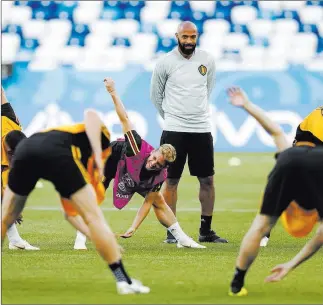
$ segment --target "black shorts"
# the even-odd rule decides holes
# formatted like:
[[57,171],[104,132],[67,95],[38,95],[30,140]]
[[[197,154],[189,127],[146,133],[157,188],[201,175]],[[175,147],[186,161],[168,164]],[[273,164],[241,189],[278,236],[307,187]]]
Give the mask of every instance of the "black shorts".
[[265,215],[279,217],[282,213],[294,199],[303,209],[310,210],[316,208],[321,218],[323,218],[323,148],[315,147],[316,148],[302,146],[304,147],[292,147],[279,154],[276,165],[269,175],[260,213]]
[[191,175],[203,178],[215,175],[214,174],[214,159],[213,138],[211,133],[193,133],[183,132],[163,131],[161,138],[160,144],[172,144],[176,150],[176,154],[177,154],[175,162],[171,163],[168,170],[168,178],[179,179],[181,176],[188,156],[188,164]]
[[62,132],[52,131],[49,133],[38,133],[25,140],[17,147],[13,161],[12,167],[10,171],[8,184],[11,190],[15,193],[22,196],[27,196],[34,188],[37,182],[41,178],[47,180],[53,183],[56,189],[62,197],[67,198],[90,182],[88,173],[82,163],[80,151],[76,147],[72,145],[72,135],[67,133],[62,136]]

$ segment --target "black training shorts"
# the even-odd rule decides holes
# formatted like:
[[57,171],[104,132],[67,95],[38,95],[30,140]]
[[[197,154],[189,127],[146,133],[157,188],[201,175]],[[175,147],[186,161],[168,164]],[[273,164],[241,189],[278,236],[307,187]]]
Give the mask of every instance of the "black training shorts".
[[211,133],[191,133],[185,132],[163,131],[161,138],[160,144],[172,144],[176,150],[176,160],[168,166],[168,178],[180,179],[181,176],[188,156],[188,164],[191,175],[203,178],[215,175],[214,174],[214,159],[213,138]]
[[300,147],[292,147],[279,154],[276,165],[269,175],[267,184],[260,213],[266,215],[279,217],[294,199],[302,208],[307,210],[316,209],[323,220],[323,148],[315,147],[302,146]]
[[84,165],[82,163],[80,149],[73,145],[72,134],[67,133],[63,133],[59,131],[51,131],[44,133],[38,133],[25,140],[17,147],[13,161],[12,167],[10,171],[8,184],[11,190],[15,193],[22,196],[27,196],[34,188],[38,180],[41,178],[52,182],[57,190],[63,198],[70,198],[70,196],[83,187],[89,182],[89,177]]

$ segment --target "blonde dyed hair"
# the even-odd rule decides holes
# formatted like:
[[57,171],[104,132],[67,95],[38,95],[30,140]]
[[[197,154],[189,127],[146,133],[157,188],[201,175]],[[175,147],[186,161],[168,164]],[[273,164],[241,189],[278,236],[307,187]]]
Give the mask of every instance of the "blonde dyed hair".
[[170,144],[164,144],[160,146],[158,150],[160,151],[164,158],[166,162],[171,163],[175,161],[176,157],[176,151],[174,147]]

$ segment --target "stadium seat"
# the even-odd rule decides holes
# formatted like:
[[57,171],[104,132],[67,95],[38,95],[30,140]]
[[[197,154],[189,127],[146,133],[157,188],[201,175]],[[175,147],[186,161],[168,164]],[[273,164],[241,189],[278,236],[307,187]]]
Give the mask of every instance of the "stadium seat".
[[235,6],[237,7],[233,7],[231,11],[231,22],[235,24],[247,24],[252,21],[256,19],[257,17],[258,12],[256,8],[252,6]]
[[43,58],[44,59],[39,58],[41,59],[33,60],[28,64],[28,70],[33,71],[52,71],[58,68],[59,66],[58,62],[55,59],[51,58],[47,59]]
[[24,23],[23,23],[22,27],[23,35],[25,39],[35,39],[42,40],[44,36],[48,34],[48,22],[45,20],[29,20]]
[[216,1],[191,1],[190,4],[192,10],[196,12],[204,12],[209,17],[213,16],[215,12]]
[[230,24],[228,21],[221,19],[212,19],[205,21],[203,28],[203,33],[208,32],[216,36],[223,36],[230,32]]
[[97,32],[98,33],[92,33],[86,36],[85,41],[85,47],[89,49],[94,48],[92,49],[99,48],[105,48],[112,45],[113,41],[113,37],[109,34],[103,35],[102,34]]
[[68,42],[71,32],[72,25],[71,24],[69,20],[61,20],[53,19],[48,22],[48,34],[43,37],[41,43],[45,45],[52,46],[50,47],[54,48],[54,46],[63,46]]
[[65,47],[59,50],[58,49],[57,59],[58,63],[66,65],[72,65],[79,61],[81,57],[83,52],[85,52],[86,48],[83,48],[79,46],[65,46]]
[[204,50],[210,52],[220,53],[222,54],[223,47],[225,35],[217,36],[213,35],[210,33],[205,33],[201,35],[199,41],[199,47]]
[[124,37],[129,37],[133,35],[139,31],[140,27],[140,25],[138,21],[136,20],[126,19],[122,19],[114,22],[113,27],[114,30],[113,33],[115,36]]
[[264,47],[256,46],[246,46],[240,50],[240,53],[242,60],[248,62],[254,60],[258,62],[263,60],[265,56],[266,49]]
[[87,24],[92,22],[98,19],[101,13],[103,4],[101,1],[95,1],[89,2],[85,1],[81,1],[78,6],[73,12],[73,19],[75,23],[82,23]]
[[28,6],[24,7],[16,6],[12,6],[10,9],[10,23],[12,24],[21,25],[25,22],[31,19],[32,15],[32,9],[29,7]]
[[271,20],[257,19],[252,21],[248,24],[248,28],[250,35],[254,38],[259,38],[268,37],[271,35],[274,26],[272,21]]
[[13,6],[13,2],[11,1],[6,1],[1,3],[2,5],[2,10],[1,14],[2,22],[2,29],[6,27],[6,26],[9,22],[13,22],[11,20],[11,13]]
[[180,24],[180,20],[167,19],[162,21],[157,24],[157,29],[158,33],[161,38],[174,38],[177,31],[178,25]]
[[286,10],[297,11],[301,10],[306,5],[306,1],[302,1],[296,0],[298,1],[281,1],[280,0],[282,9]]
[[299,31],[299,25],[296,20],[290,19],[279,19],[274,21],[273,20],[274,28],[274,32],[277,33],[287,35],[292,35]]
[[323,20],[323,7],[308,6],[304,6],[299,12],[300,19],[303,24],[315,24]]
[[3,33],[2,36],[2,64],[10,64],[14,62],[16,58],[16,56],[19,50],[20,44],[20,39],[19,35],[15,34],[7,33]]
[[143,33],[137,33],[130,38],[131,46],[127,53],[127,60],[132,63],[143,63],[147,61],[151,60],[155,53],[157,47],[158,41],[157,36],[153,34]]
[[278,12],[281,11],[282,7],[282,2],[284,1],[275,0],[277,1],[258,1],[259,8],[262,10],[266,10]]
[[145,7],[141,10],[140,14],[140,18],[141,22],[146,23],[155,23],[157,22],[165,19],[169,13],[170,9],[171,2],[169,1],[147,1]]
[[115,31],[115,25],[114,21],[110,20],[98,20],[89,24],[89,28],[92,35],[101,36],[103,36],[102,37],[106,35],[109,36],[113,35]]
[[85,50],[79,61],[74,64],[75,68],[79,70],[87,70],[93,71],[98,70],[102,71],[106,70],[113,71],[119,71],[125,69],[126,59],[126,49],[123,47],[115,46],[113,47],[107,48],[103,50],[99,50],[95,53],[91,50],[89,51]]
[[228,35],[224,36],[223,47],[223,48],[228,49],[235,50],[239,50],[248,45],[249,41],[249,37],[245,34],[233,33],[229,33]]

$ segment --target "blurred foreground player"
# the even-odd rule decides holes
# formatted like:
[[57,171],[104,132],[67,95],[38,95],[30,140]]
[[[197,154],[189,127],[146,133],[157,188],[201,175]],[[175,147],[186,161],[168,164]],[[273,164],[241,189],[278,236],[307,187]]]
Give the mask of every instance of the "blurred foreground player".
[[9,176],[8,185],[5,190],[2,207],[1,237],[3,241],[8,228],[13,224],[25,206],[26,200],[40,178],[51,181],[61,196],[65,198],[70,198],[73,206],[81,216],[89,229],[92,240],[98,252],[106,262],[116,278],[118,294],[149,293],[150,288],[143,286],[140,282],[129,277],[122,264],[120,251],[115,236],[106,222],[102,212],[98,206],[94,189],[90,182],[89,174],[86,169],[87,162],[92,157],[98,172],[98,179],[103,179],[105,161],[102,157],[110,146],[110,135],[97,113],[89,109],[85,114],[84,123],[59,127],[35,134],[21,142],[16,149]]
[[[100,185],[94,185],[99,203],[103,202],[105,189],[109,186],[110,182],[114,179],[113,188],[113,204],[120,210],[129,203],[133,195],[137,193],[144,197],[144,203],[138,211],[132,225],[121,237],[128,238],[132,236],[146,217],[152,206],[159,222],[169,230],[176,239],[178,247],[205,248],[194,241],[184,233],[172,211],[166,203],[160,191],[160,189],[167,176],[167,168],[176,158],[176,152],[173,146],[168,144],[163,144],[159,148],[155,149],[144,140],[140,136],[133,128],[122,102],[117,93],[114,82],[111,78],[107,78],[104,82],[107,90],[110,94],[114,104],[116,111],[121,123],[125,138],[112,142],[104,170],[105,176],[104,186]],[[90,238],[89,232],[86,226],[77,214],[77,211],[71,209],[71,203],[64,199],[63,206],[69,220],[77,223],[80,231]],[[91,173],[92,181],[97,180],[92,177],[96,175],[89,162],[88,172]],[[78,248],[86,249],[85,243],[78,244]]]
[[[10,166],[15,149],[19,142],[26,138],[25,134],[21,131],[21,127],[18,119],[10,103],[8,102],[3,88],[1,88],[1,193],[3,197],[3,192],[8,182],[8,178]],[[39,250],[39,248],[31,245],[25,240],[21,238],[18,231],[15,223],[13,223],[10,228],[8,228],[7,234],[9,242],[9,250]],[[22,217],[20,214],[15,222],[20,224],[22,221]]]
[[[265,130],[272,136],[278,152],[274,155],[276,159],[279,153],[291,146],[280,126],[269,118],[265,111],[250,101],[244,91],[239,88],[234,87],[229,90],[230,101],[232,105],[242,108],[256,119]],[[323,107],[318,107],[311,112],[298,126],[293,145],[300,145],[301,142],[313,143],[319,146],[323,146]],[[282,215],[283,224],[286,224],[287,217],[290,210],[292,210],[294,204],[291,204],[287,210]],[[267,246],[270,236],[270,232],[264,237],[262,239],[260,245],[263,247]],[[296,235],[295,231],[292,235]]]
[[[276,139],[276,145],[280,147],[282,151],[278,154],[276,165],[268,176],[268,180],[264,195],[260,212],[256,217],[251,227],[245,236],[242,242],[239,255],[237,259],[235,273],[230,287],[229,296],[243,296],[247,295],[247,291],[244,285],[244,280],[246,273],[257,256],[262,238],[272,230],[280,216],[282,219],[284,227],[292,236],[301,237],[308,235],[317,223],[319,223],[318,230],[314,236],[293,259],[286,263],[279,265],[272,269],[272,275],[266,278],[266,282],[273,282],[280,281],[291,271],[315,254],[323,246],[323,147],[316,143],[316,137],[310,141],[300,140],[296,140],[295,146],[284,150],[284,140]],[[231,88],[228,93],[233,104],[240,102],[242,107],[247,97],[239,88]],[[319,114],[323,116],[322,108],[318,108]],[[305,126],[301,124],[300,129],[304,131]]]

